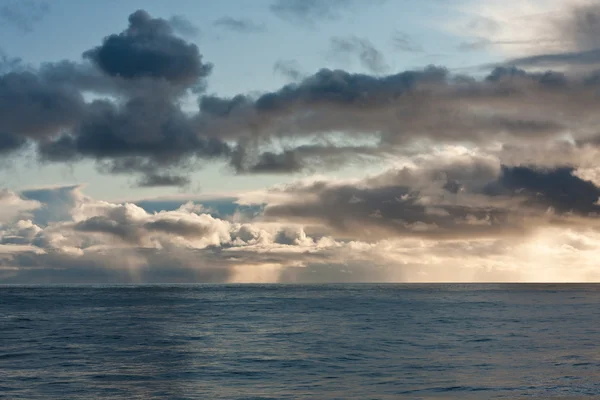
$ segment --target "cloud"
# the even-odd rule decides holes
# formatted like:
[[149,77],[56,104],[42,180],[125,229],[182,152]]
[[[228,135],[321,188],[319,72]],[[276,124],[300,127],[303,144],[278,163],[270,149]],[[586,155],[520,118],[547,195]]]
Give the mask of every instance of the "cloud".
[[600,64],[600,49],[594,49],[592,50],[577,52],[568,52],[552,54],[545,54],[519,58],[509,60],[503,64],[525,67],[562,67],[566,65],[572,66],[575,65],[590,65],[595,66]]
[[332,38],[331,43],[331,52],[336,56],[356,56],[364,68],[374,73],[382,73],[388,70],[389,68],[385,61],[383,54],[367,39],[352,36],[347,38],[337,37]]
[[[535,214],[520,223],[528,227],[517,235],[498,235],[502,231],[495,224],[509,221],[504,219],[495,220],[493,208],[478,205],[477,190],[490,181],[499,181],[518,198],[504,200],[504,213],[522,215],[515,203],[533,211],[534,205],[521,203],[537,197],[514,188],[541,189],[552,197],[556,191],[545,184],[556,171],[536,171],[543,183],[525,176],[512,184],[513,176],[503,180],[507,173],[488,158],[464,154],[445,156],[409,169],[391,171],[362,181],[328,182],[289,186],[285,191],[288,196],[283,203],[268,205],[265,216],[259,215],[244,223],[217,218],[204,212],[203,208],[189,203],[168,211],[149,212],[132,203],[114,203],[96,200],[84,195],[76,196],[63,220],[38,224],[18,216],[6,220],[0,228],[0,283],[107,283],[206,282],[423,282],[456,281],[592,281],[600,278],[594,256],[600,248],[600,234],[591,226],[558,225],[554,227],[534,223],[553,221]],[[291,223],[289,216],[270,223],[270,208],[294,205],[306,209],[315,202],[328,209],[311,214],[323,216],[320,223]],[[442,183],[451,179],[459,181],[463,190],[449,193],[446,203],[422,202],[420,208],[416,196],[422,201],[444,191]],[[42,208],[55,209],[54,200],[64,198],[65,188],[38,189],[38,197],[47,199]],[[452,223],[452,235],[435,235],[428,232],[427,218],[431,221]],[[393,221],[385,218],[390,213],[415,220],[402,227],[393,227]],[[360,229],[339,230],[332,236],[323,232],[333,226],[349,228],[360,220]],[[407,191],[401,187],[411,187],[408,197],[390,198]],[[379,236],[382,228],[401,234]],[[522,177],[532,173],[519,170],[508,173]],[[380,210],[379,215],[363,216],[374,207]],[[565,182],[580,186],[577,180],[565,175]],[[491,217],[475,214],[484,209]],[[564,212],[564,221],[575,217]],[[499,193],[487,197],[498,200]],[[441,179],[431,179],[443,172]],[[385,199],[393,200],[386,207]],[[414,234],[404,236],[408,229]],[[371,231],[370,236],[359,231]]]
[[414,53],[420,53],[424,51],[422,46],[415,42],[411,36],[404,32],[398,31],[400,30],[395,30],[392,36],[392,43],[394,48],[400,51]]
[[144,175],[138,183],[139,187],[149,187],[172,186],[177,186],[181,187],[188,186],[191,184],[190,178],[184,176],[164,174],[160,175]]
[[239,33],[254,33],[265,32],[266,28],[264,24],[259,24],[251,20],[247,19],[238,19],[231,17],[221,17],[213,22],[213,25],[217,27]]
[[74,161],[86,157],[108,162],[107,169],[115,174],[124,171],[138,171],[152,175],[159,169],[179,165],[191,157],[212,158],[224,156],[230,151],[227,145],[215,138],[205,138],[197,135],[190,118],[169,99],[148,96],[131,99],[120,108],[111,102],[97,100],[90,105],[85,119],[73,133],[61,136],[54,140],[42,144],[39,149],[41,155],[51,161]]
[[277,16],[290,22],[308,26],[313,26],[318,22],[330,20],[336,20],[341,18],[342,14],[356,7],[368,5],[380,4],[384,1],[375,1],[365,2],[353,0],[275,0],[270,6],[270,10]]
[[[596,146],[597,73],[533,72],[511,67],[498,67],[482,78],[452,73],[440,65],[383,75],[385,64],[379,52],[362,38],[334,38],[338,50],[359,58],[373,74],[324,69],[304,77],[295,70],[290,71],[296,81],[276,90],[259,94],[241,94],[228,98],[202,92],[210,71],[196,46],[175,35],[170,22],[139,10],[130,15],[129,27],[119,34],[108,36],[101,45],[87,52],[83,60],[46,63],[37,68],[17,68],[0,76],[0,152],[9,154],[30,145],[44,162],[70,163],[88,159],[95,161],[100,172],[114,174],[133,174],[140,185],[187,185],[186,174],[208,162],[227,163],[237,173],[279,173],[312,172],[368,162],[382,162],[405,157],[433,143],[440,145],[467,144],[484,148],[515,165],[568,136],[572,142],[567,153],[551,150],[561,161],[554,164],[542,155],[535,159],[549,167],[583,167],[580,154],[592,155]],[[182,104],[193,91],[199,95],[199,110],[183,110]],[[156,62],[137,66],[136,62],[123,64],[129,56],[139,60],[139,50]],[[114,50],[125,51],[126,57],[104,58]],[[98,95],[94,100],[83,100],[90,93]],[[528,155],[523,148],[533,149]],[[105,62],[117,63],[110,67]]]
[[179,33],[182,35],[190,37],[195,37],[199,36],[201,32],[200,29],[184,16],[180,15],[176,15],[169,18],[169,24],[175,32]]
[[[38,70],[29,68],[0,75],[0,152],[11,153],[25,146],[29,142],[34,142],[41,160],[53,162],[72,162],[84,159],[96,160],[101,171],[112,173],[138,173],[142,184],[181,185],[188,183],[186,179],[155,179],[161,177],[178,175],[172,169],[185,169],[196,163],[198,159],[226,157],[230,146],[216,138],[200,135],[194,124],[194,118],[181,109],[181,100],[188,90],[201,90],[204,79],[209,75],[212,66],[203,62],[197,47],[174,35],[172,22],[159,18],[153,18],[141,9],[130,15],[128,28],[120,34],[107,36],[102,45],[83,53],[92,63],[67,61],[43,64]],[[102,100],[84,102],[84,93],[102,94]]]
[[13,26],[26,33],[33,31],[35,25],[41,21],[50,11],[50,4],[44,1],[28,0],[7,0],[4,4],[0,5],[0,21]]
[[465,25],[461,31],[470,33],[473,38],[462,43],[458,49],[469,51],[474,50],[498,50],[509,57],[509,65],[548,67],[567,69],[589,66],[597,67],[598,61],[596,53],[600,46],[598,16],[600,16],[600,8],[596,2],[587,0],[577,1],[552,0],[545,2],[523,2],[516,6],[508,6],[500,1],[492,0],[488,2],[477,2],[467,3],[464,8],[466,14],[474,15]]
[[42,206],[38,201],[28,199],[14,192],[4,189],[0,191],[0,226],[10,222],[18,218],[24,218],[30,216],[32,212]]
[[38,225],[47,225],[52,223],[71,219],[71,213],[76,205],[89,201],[88,197],[82,193],[83,185],[68,185],[62,186],[28,189],[22,191],[21,194],[24,199],[39,204],[32,212],[31,218],[33,222]]
[[[591,112],[592,98],[585,93],[591,89],[587,80],[579,78],[572,79],[560,73],[528,73],[518,69],[498,68],[483,80],[462,76],[453,76],[445,68],[432,66],[422,70],[406,71],[391,75],[377,76],[324,69],[298,83],[289,84],[279,90],[263,94],[257,97],[237,96],[228,99],[205,95],[200,101],[201,111],[198,121],[203,128],[232,139],[249,136],[266,142],[271,137],[299,137],[313,138],[315,134],[324,136],[336,132],[343,132],[351,139],[361,138],[380,143],[380,150],[390,150],[392,146],[420,142],[429,139],[444,143],[467,141],[474,143],[489,143],[495,140],[506,143],[516,139],[530,141],[552,139],[571,128],[574,135],[581,131],[581,113]],[[544,102],[530,102],[530,97],[545,98]]]
[[84,53],[84,57],[95,63],[102,71],[111,76],[115,76],[131,79],[148,77],[153,78],[161,78],[173,83],[191,84],[209,75],[213,65],[203,63],[202,58],[196,45],[189,43],[173,35],[173,29],[168,21],[158,18],[152,18],[145,10],[138,10],[129,16],[129,26],[124,32],[106,37],[101,45]]
[[294,60],[280,60],[275,63],[273,68],[274,72],[278,73],[288,79],[292,81],[298,81],[306,75],[301,71],[301,68],[298,62]]
[[297,223],[318,227],[320,233],[352,240],[368,240],[418,237],[435,240],[515,237],[529,234],[540,227],[577,225],[598,227],[600,189],[593,183],[576,176],[574,169],[566,167],[550,169],[520,166],[503,166],[494,157],[468,154],[424,157],[414,166],[407,166],[362,180],[341,183],[322,181],[305,184],[289,185],[281,190],[281,197],[274,203],[267,202],[264,212],[266,220]]
[[[53,82],[28,71],[22,72],[10,72],[0,76],[0,131],[10,135],[33,138],[38,138],[50,135],[61,129],[68,129],[76,124],[85,107],[83,97],[80,92],[69,87]],[[13,146],[17,138],[12,141],[5,139],[1,141],[7,146]]]

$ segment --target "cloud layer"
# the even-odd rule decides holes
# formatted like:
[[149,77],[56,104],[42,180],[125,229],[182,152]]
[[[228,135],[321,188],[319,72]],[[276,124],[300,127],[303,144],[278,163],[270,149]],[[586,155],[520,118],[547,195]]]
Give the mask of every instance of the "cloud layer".
[[[240,193],[227,201],[227,213],[193,202],[109,202],[92,199],[78,186],[0,192],[0,282],[249,282],[402,281],[594,281],[600,279],[593,255],[599,248],[600,187],[598,115],[600,80],[597,5],[590,2],[552,2],[560,12],[542,19],[519,38],[508,35],[501,17],[512,12],[494,1],[466,26],[474,35],[459,46],[466,51],[517,46],[522,50],[507,53],[507,61],[481,67],[473,76],[454,72],[440,65],[392,72],[383,54],[366,37],[333,37],[330,43],[333,56],[358,60],[365,73],[326,68],[307,75],[296,63],[280,61],[274,68],[293,82],[272,91],[223,97],[208,91],[213,66],[190,39],[200,31],[181,17],[157,18],[140,9],[131,14],[123,31],[105,37],[74,61],[66,60],[30,67],[3,56],[0,71],[0,152],[3,157],[31,150],[44,163],[73,163],[92,159],[101,173],[132,175],[140,187],[192,185],[189,173],[209,163],[225,164],[232,175],[322,173],[341,168],[379,167],[379,171],[353,179],[306,178],[256,192]],[[278,17],[305,25],[341,18],[348,6],[359,7],[359,2],[337,0],[318,2],[274,1],[269,9]],[[226,16],[214,22],[216,27],[242,33],[263,31],[264,25]],[[397,30],[393,38],[396,51],[423,52],[408,35]],[[537,52],[529,51],[532,38],[538,38]],[[198,100],[190,110],[190,98]]]

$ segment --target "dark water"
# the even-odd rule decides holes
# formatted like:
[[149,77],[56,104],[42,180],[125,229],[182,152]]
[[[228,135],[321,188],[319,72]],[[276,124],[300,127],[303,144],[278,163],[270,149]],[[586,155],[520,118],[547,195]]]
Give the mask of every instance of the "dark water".
[[600,394],[600,286],[588,285],[370,285],[250,286],[0,287],[0,398],[13,399],[388,399],[593,398]]

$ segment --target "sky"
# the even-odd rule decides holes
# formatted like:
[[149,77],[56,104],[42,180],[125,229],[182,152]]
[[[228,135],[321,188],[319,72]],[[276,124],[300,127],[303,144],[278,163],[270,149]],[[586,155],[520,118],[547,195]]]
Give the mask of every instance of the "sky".
[[600,270],[595,260],[600,247],[600,188],[598,114],[600,99],[600,0],[530,0],[517,3],[497,0],[298,0],[150,1],[0,0],[0,283],[128,283],[511,282],[598,282]]

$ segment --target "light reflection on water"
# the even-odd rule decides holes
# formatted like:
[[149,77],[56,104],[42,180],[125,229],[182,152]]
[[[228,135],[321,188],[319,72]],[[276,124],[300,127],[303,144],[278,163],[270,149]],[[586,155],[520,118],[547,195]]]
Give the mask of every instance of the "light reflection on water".
[[0,399],[143,399],[154,398],[177,399],[342,399],[517,398],[590,398],[600,393],[598,340],[600,336],[600,285],[259,285],[229,286],[223,285],[86,287],[0,287]]

